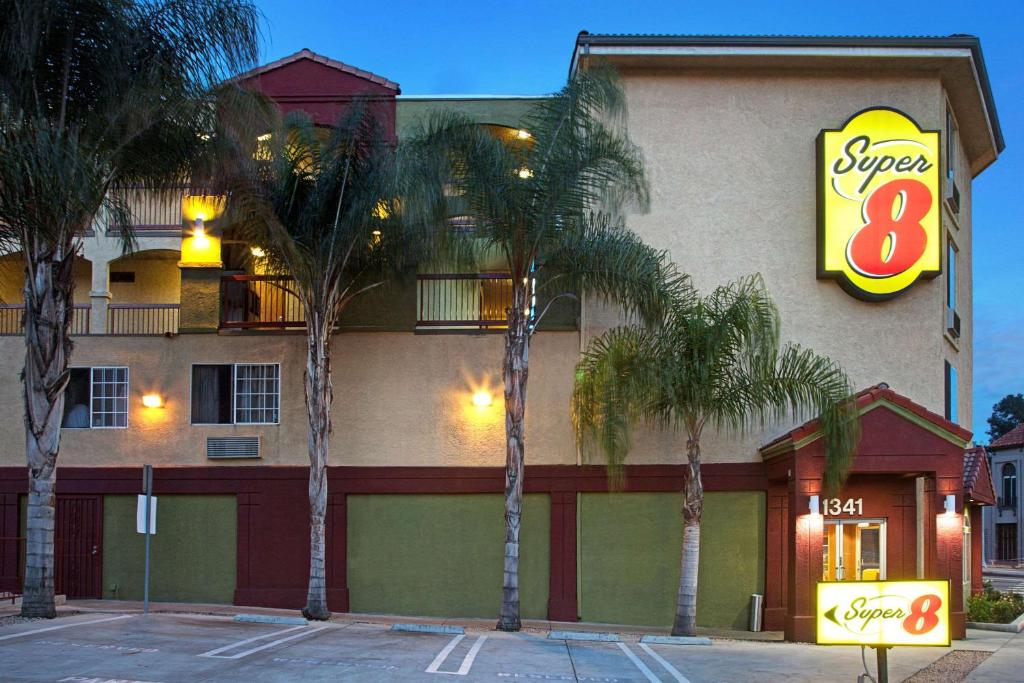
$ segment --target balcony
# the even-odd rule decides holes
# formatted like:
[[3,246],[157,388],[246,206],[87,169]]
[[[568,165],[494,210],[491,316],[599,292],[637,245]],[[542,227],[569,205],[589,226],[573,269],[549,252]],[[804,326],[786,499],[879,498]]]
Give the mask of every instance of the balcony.
[[[127,186],[112,191],[129,211],[132,217],[132,228],[137,237],[176,237],[181,235],[182,225],[182,203],[187,191],[186,185],[159,194],[150,189],[139,186]],[[117,230],[110,233],[117,234]]]
[[[25,306],[18,304],[2,304],[0,308],[0,336],[8,336],[21,335]],[[71,326],[71,335],[90,335],[90,304],[74,304],[73,308]]]
[[507,312],[512,302],[512,281],[507,273],[481,273],[477,274],[418,274],[417,279],[417,312],[416,327],[422,329],[445,330],[493,330],[507,328]]
[[178,332],[178,325],[180,304],[109,304],[107,308],[107,334],[119,336],[141,336],[175,334]]
[[221,278],[221,314],[220,327],[226,329],[305,329],[304,313],[299,299],[291,287],[292,278],[288,276],[268,275],[226,275]]

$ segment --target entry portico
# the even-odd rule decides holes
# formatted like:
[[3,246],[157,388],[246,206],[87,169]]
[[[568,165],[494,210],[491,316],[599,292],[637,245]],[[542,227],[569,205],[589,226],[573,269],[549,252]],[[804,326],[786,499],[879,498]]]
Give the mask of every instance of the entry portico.
[[[761,448],[768,488],[765,627],[770,630],[784,630],[788,640],[814,642],[815,584],[822,580],[916,579],[949,579],[952,637],[965,637],[963,577],[964,450],[971,433],[880,384],[858,393],[857,405],[861,418],[861,435],[846,484],[831,497],[824,484],[825,461],[819,421],[810,421]],[[945,496],[954,496],[955,508],[948,512],[944,506]],[[817,514],[811,499],[818,496]]]

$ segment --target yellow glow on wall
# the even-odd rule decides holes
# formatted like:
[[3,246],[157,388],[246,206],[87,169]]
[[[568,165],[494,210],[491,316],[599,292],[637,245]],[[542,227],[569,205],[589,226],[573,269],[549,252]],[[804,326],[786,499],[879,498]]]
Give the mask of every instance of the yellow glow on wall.
[[882,646],[948,646],[950,642],[949,599],[949,581],[869,581],[819,582],[817,586],[816,630],[818,644]]
[[493,402],[493,397],[490,391],[481,389],[473,393],[472,400],[473,405],[479,408],[485,408],[491,406]]
[[191,235],[183,236],[181,251],[181,266],[219,266],[221,262],[221,241],[219,237],[204,230],[193,230]]
[[226,198],[222,196],[210,195],[188,195],[182,198],[182,214],[183,220],[189,223],[194,223],[198,220],[208,222],[220,217],[223,213],[226,205]]

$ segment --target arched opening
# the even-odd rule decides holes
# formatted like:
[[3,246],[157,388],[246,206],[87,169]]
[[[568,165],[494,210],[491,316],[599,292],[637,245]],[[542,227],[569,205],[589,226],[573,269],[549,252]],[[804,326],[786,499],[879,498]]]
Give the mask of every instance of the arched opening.
[[111,300],[107,310],[106,333],[118,335],[155,335],[177,332],[181,285],[181,275],[178,265],[181,255],[179,251],[167,249],[151,249],[141,251],[110,261],[108,277]]
[[1001,473],[1002,483],[1001,488],[1002,496],[1001,507],[1015,507],[1017,502],[1017,477],[1016,466],[1011,463],[1006,463],[1002,466]]

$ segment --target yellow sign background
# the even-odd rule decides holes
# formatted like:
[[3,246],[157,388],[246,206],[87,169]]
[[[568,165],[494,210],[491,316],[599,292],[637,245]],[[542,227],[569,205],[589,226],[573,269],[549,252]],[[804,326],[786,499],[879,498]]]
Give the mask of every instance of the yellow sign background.
[[[921,130],[913,119],[893,108],[873,108],[855,114],[841,130],[823,130],[818,138],[818,277],[837,279],[849,294],[867,300],[885,300],[900,294],[921,277],[935,277],[941,270],[940,189],[939,132]],[[912,263],[900,272],[879,274],[858,268],[850,253],[851,239],[870,222],[866,203],[874,192],[888,183],[899,180],[920,182],[931,196],[930,206],[920,219],[909,214],[906,194],[886,203],[879,194],[876,214],[890,213],[890,218],[905,219],[875,251],[889,252],[893,264],[910,249]],[[920,223],[926,243],[920,257],[914,242],[921,235],[913,223]]]
[[882,581],[818,582],[817,588],[816,628],[817,644],[883,646],[948,646],[950,642],[949,601],[949,581],[914,580],[910,581]]

